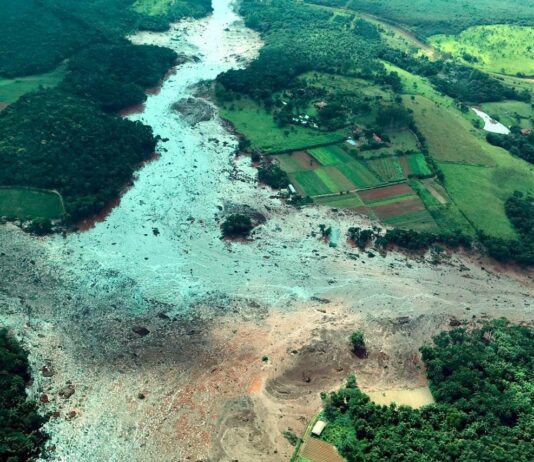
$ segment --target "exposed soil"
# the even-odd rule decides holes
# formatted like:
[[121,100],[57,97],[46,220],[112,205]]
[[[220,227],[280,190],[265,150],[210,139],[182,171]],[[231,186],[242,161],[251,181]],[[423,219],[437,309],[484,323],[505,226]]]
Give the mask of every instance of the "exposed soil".
[[425,208],[421,200],[417,196],[416,198],[403,200],[389,204],[374,206],[373,209],[379,219],[385,219],[424,210]]
[[[287,461],[293,449],[281,432],[291,429],[298,435],[320,407],[320,392],[338,388],[352,371],[365,391],[425,385],[425,375],[417,349],[434,334],[453,324],[503,316],[515,321],[532,322],[534,289],[531,272],[496,265],[484,259],[460,254],[444,255],[439,265],[428,255],[410,259],[396,252],[372,257],[343,242],[332,248],[318,237],[318,224],[330,226],[342,237],[351,226],[370,226],[373,222],[352,212],[319,207],[297,209],[283,204],[269,188],[258,187],[249,159],[235,156],[236,141],[216,119],[191,127],[169,108],[175,100],[192,95],[194,85],[255,56],[261,43],[228,9],[228,0],[214,0],[215,14],[210,19],[177,23],[167,34],[140,33],[135,41],[176,47],[201,56],[200,61],[186,63],[166,81],[158,95],[148,97],[145,111],[131,118],[149,123],[164,140],[157,149],[161,157],[142,168],[133,187],[126,191],[119,206],[87,232],[36,239],[9,224],[0,226],[0,324],[9,326],[29,350],[35,379],[29,393],[40,401],[43,412],[56,413],[45,429],[50,433],[50,460],[91,462],[128,461]],[[233,210],[253,210],[260,224],[245,244],[220,240],[220,221]],[[350,351],[348,336],[355,328],[363,331],[370,356],[358,360]]]
[[395,196],[413,193],[413,190],[405,183],[382,187],[374,189],[362,191],[358,193],[361,198],[366,202],[376,201],[377,200]]
[[291,155],[299,164],[303,169],[307,169],[312,170],[321,167],[321,164],[317,161],[305,151],[294,151]]

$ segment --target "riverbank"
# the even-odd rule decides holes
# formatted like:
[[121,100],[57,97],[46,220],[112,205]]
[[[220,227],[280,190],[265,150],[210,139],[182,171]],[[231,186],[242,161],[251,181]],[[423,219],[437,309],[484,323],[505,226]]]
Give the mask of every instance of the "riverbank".
[[[378,389],[421,385],[423,375],[415,355],[422,342],[454,321],[504,316],[516,321],[533,321],[529,301],[534,295],[531,273],[501,271],[482,258],[444,254],[438,264],[430,255],[412,260],[392,251],[385,256],[358,251],[341,239],[336,249],[321,240],[319,224],[331,225],[343,237],[350,226],[371,226],[371,221],[350,212],[323,208],[295,209],[278,200],[271,189],[258,186],[250,158],[235,156],[237,141],[217,118],[191,126],[172,110],[172,103],[193,95],[196,84],[253,58],[262,44],[257,34],[245,28],[228,0],[216,0],[211,18],[178,22],[167,33],[140,33],[133,41],[167,45],[201,58],[185,64],[164,83],[159,94],[149,96],[144,112],[129,117],[149,124],[163,140],[158,147],[159,158],[142,168],[136,181],[106,219],[85,232],[36,240],[10,225],[0,227],[1,261],[0,322],[13,328],[29,348],[36,379],[31,391],[34,396],[48,395],[42,411],[57,413],[46,429],[51,433],[52,460],[114,461],[255,460],[280,462],[292,449],[281,433],[291,427],[297,434],[319,407],[319,391],[338,388],[353,369],[362,387]],[[238,207],[249,207],[267,217],[247,244],[225,242],[220,235],[220,221]],[[347,348],[349,332],[362,328],[372,355],[364,362],[356,361]]]

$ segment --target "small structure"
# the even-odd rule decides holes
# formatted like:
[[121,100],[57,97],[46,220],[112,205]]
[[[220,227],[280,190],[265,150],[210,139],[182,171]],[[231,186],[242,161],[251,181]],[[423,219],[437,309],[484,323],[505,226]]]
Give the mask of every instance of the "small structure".
[[290,193],[292,194],[296,194],[297,192],[293,185],[291,184],[289,184],[288,187]]
[[328,106],[328,103],[324,101],[321,101],[314,103],[314,106],[318,109],[322,109]]
[[320,436],[326,426],[326,422],[322,421],[323,420],[318,420],[313,427],[311,431],[312,435],[319,436]]
[[532,132],[532,130],[528,128],[522,128],[521,131],[520,131],[523,136],[530,136]]

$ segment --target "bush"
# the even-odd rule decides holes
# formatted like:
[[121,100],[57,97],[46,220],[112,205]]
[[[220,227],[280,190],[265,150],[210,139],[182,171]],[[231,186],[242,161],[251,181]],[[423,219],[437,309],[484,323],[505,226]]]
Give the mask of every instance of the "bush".
[[233,214],[228,216],[225,221],[221,226],[222,233],[224,237],[244,237],[248,236],[253,228],[252,220],[248,216],[241,214]]
[[25,388],[31,377],[28,364],[27,354],[15,339],[11,337],[5,329],[0,329],[0,461],[19,462],[25,461],[35,458],[39,453],[46,438],[40,429],[47,419],[38,414],[36,403],[27,399]]
[[289,184],[289,179],[287,173],[282,170],[278,165],[272,164],[271,165],[263,166],[258,169],[258,177],[259,181],[264,183],[276,189],[286,188]]
[[367,356],[367,352],[363,332],[359,331],[355,331],[355,332],[351,334],[350,340],[352,345],[353,353],[360,358]]

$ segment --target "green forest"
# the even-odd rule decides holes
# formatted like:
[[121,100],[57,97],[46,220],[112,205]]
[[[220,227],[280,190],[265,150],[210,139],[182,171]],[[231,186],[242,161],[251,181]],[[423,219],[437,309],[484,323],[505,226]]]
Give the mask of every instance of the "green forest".
[[471,26],[482,24],[500,24],[504,23],[522,25],[534,25],[534,4],[518,0],[508,0],[504,2],[497,0],[479,0],[474,2],[467,0],[313,0],[304,0],[310,3],[340,7],[372,14],[410,27],[419,35],[426,37],[436,34],[456,34]]
[[21,462],[34,459],[39,453],[46,439],[46,435],[42,433],[40,429],[47,419],[38,414],[36,403],[27,398],[25,388],[31,378],[28,363],[28,354],[14,338],[10,335],[6,329],[0,329],[0,460],[8,462]]
[[461,328],[439,334],[433,341],[433,345],[423,347],[421,351],[435,403],[416,410],[405,406],[380,406],[370,401],[369,397],[359,390],[354,377],[349,380],[346,387],[339,391],[323,395],[324,407],[323,415],[329,423],[321,437],[335,445],[348,462],[389,460],[441,462],[451,461],[480,462],[530,461],[534,459],[532,436],[534,429],[533,394],[534,372],[534,332],[532,328],[512,325],[503,320],[496,320],[472,330]]
[[[129,0],[4,0],[0,17],[0,76],[9,79],[62,69],[55,73],[56,89],[39,89],[16,100],[20,94],[7,102],[14,103],[0,113],[0,156],[3,166],[0,175],[0,186],[35,187],[57,191],[62,195],[66,208],[65,221],[72,224],[99,211],[127,185],[138,165],[154,153],[156,142],[150,128],[119,118],[113,114],[122,109],[142,103],[146,100],[145,89],[158,85],[168,70],[181,62],[174,51],[156,46],[137,46],[124,39],[125,34],[141,29],[161,30],[167,28],[169,22],[187,16],[202,16],[211,10],[211,2],[187,0],[166,3],[155,11],[143,9],[146,2]],[[47,216],[44,212],[34,218],[41,220]],[[28,85],[28,89],[36,89],[36,84]]]
[[[533,261],[532,246],[524,233],[519,232],[508,214],[506,203],[516,191],[529,196],[534,195],[534,177],[531,132],[525,131],[534,115],[532,100],[534,85],[525,80],[509,79],[487,72],[471,60],[441,53],[415,38],[409,29],[425,36],[495,21],[500,10],[489,0],[471,7],[446,8],[445,2],[415,2],[416,14],[409,16],[414,21],[420,9],[427,22],[402,22],[401,29],[382,11],[369,11],[358,2],[275,0],[242,0],[240,9],[247,26],[261,33],[264,43],[258,57],[244,69],[227,71],[217,78],[215,94],[223,118],[231,122],[246,142],[246,150],[261,159],[258,180],[268,184],[266,172],[283,171],[288,176],[278,187],[289,183],[297,188],[297,202],[365,209],[368,215],[397,228],[375,242],[385,247],[391,244],[414,249],[438,242],[452,247],[476,244],[494,257],[528,264]],[[505,114],[511,123],[511,136],[486,133],[470,107],[489,104],[493,113],[508,108],[522,108],[521,116]],[[420,202],[400,196],[372,202],[358,192],[371,187],[381,187],[404,179]],[[510,17],[510,24],[531,24],[534,14],[530,7],[522,9],[521,17]],[[406,214],[389,216],[386,205],[395,201],[407,208]],[[371,3],[377,8],[394,9],[404,3],[400,1]],[[442,21],[451,27],[445,31],[438,27]]]

